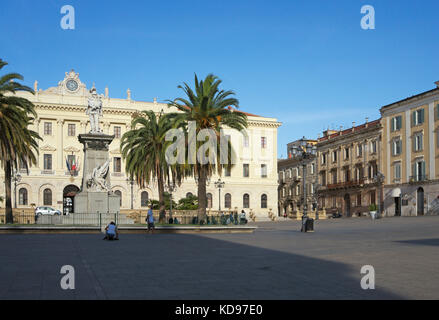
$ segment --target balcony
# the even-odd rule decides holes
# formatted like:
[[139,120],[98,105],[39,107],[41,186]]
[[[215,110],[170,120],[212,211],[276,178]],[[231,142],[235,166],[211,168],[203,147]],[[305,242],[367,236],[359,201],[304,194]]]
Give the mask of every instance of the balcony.
[[355,187],[359,186],[364,185],[366,180],[364,179],[361,179],[357,180],[353,180],[337,183],[329,184],[326,186],[328,190],[329,189],[337,189],[342,188]]
[[411,183],[416,182],[427,181],[428,179],[429,178],[425,175],[419,175],[415,176],[410,176],[409,178],[409,182]]

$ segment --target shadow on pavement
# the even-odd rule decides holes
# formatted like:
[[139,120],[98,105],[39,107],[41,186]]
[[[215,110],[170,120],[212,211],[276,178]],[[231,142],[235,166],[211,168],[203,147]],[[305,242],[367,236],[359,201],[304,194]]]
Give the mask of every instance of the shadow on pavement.
[[435,238],[431,239],[423,239],[409,240],[397,241],[395,242],[406,244],[418,245],[435,246],[439,246],[439,238]]
[[[130,234],[122,235],[120,242],[101,241],[102,234],[82,235],[0,235],[0,250],[2,257],[0,267],[0,299],[222,299],[398,299],[402,297],[379,288],[375,290],[362,290],[360,286],[361,272],[343,264],[227,241],[227,235],[217,236],[223,240],[198,235],[178,234],[156,234],[152,235]],[[75,269],[75,290],[64,291],[60,287],[62,265],[72,265]]]

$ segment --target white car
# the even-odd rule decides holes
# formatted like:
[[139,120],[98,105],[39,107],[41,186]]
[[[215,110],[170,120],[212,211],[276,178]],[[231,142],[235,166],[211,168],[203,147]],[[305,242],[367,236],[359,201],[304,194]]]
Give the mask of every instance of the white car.
[[35,210],[35,214],[36,216],[45,215],[52,215],[50,216],[57,215],[61,215],[61,211],[59,210],[57,210],[51,207],[44,206],[42,207],[37,207]]

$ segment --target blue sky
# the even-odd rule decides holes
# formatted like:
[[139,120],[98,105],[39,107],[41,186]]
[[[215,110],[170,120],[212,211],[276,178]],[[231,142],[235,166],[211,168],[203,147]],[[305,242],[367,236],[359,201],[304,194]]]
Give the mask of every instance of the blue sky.
[[[434,88],[434,81],[439,81],[439,1],[380,0],[370,1],[345,0],[295,1],[224,0],[220,1],[117,1],[49,0],[32,1],[16,0],[2,3],[0,10],[0,57],[11,64],[6,70],[22,73],[28,86],[38,79],[40,88],[55,86],[71,68],[80,73],[80,79],[90,87],[94,81],[100,93],[108,86],[112,97],[125,98],[127,88],[131,89],[133,99],[151,101],[156,97],[161,101],[182,95],[176,86],[184,81],[192,82],[194,71],[202,77],[213,72],[224,81],[223,86],[236,92],[243,111],[276,118],[283,123],[278,135],[278,156],[286,157],[286,143],[304,136],[314,138],[326,128],[350,127],[353,121],[361,124],[367,116],[371,120],[379,117],[379,107],[395,101]],[[361,7],[366,4],[374,6],[376,13],[376,30],[364,30],[360,28]],[[75,8],[76,30],[64,30],[60,28],[61,7],[68,4]]]

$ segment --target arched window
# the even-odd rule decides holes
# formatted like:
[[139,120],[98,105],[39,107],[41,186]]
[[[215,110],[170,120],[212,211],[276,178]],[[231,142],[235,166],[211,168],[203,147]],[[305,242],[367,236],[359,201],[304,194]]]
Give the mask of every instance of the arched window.
[[148,206],[149,196],[148,192],[144,191],[141,194],[141,207],[146,207]]
[[211,193],[207,193],[207,208],[210,209],[212,208],[212,195]]
[[122,206],[122,192],[118,190],[117,189],[114,193],[120,197],[120,206]]
[[226,208],[230,209],[231,207],[231,195],[232,194],[229,193],[225,194],[225,208]]
[[27,205],[28,203],[28,194],[27,189],[23,188],[22,187],[19,191],[19,205]]
[[250,202],[249,194],[244,194],[243,197],[243,208],[248,208],[250,207],[249,203],[250,205],[249,201]]
[[189,198],[193,196],[194,195],[190,192],[189,192],[186,194],[186,198]]
[[265,194],[264,193],[261,197],[261,208],[267,208],[267,195]]
[[52,205],[52,193],[51,189],[45,189],[43,192],[43,205]]

